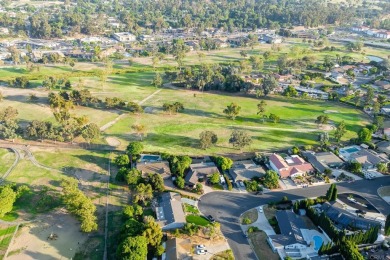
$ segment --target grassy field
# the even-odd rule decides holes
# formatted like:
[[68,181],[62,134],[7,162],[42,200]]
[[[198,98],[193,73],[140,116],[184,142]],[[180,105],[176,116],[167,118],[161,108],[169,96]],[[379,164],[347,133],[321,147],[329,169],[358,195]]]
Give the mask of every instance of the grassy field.
[[[201,93],[197,91],[163,89],[160,93],[143,104],[147,112],[141,115],[129,115],[107,130],[106,134],[118,138],[124,146],[130,141],[139,140],[138,136],[130,129],[133,124],[141,124],[146,126],[147,136],[143,141],[145,150],[167,152],[177,154],[232,153],[241,152],[231,147],[228,142],[231,132],[235,129],[241,129],[246,131],[252,136],[253,144],[244,150],[253,151],[284,148],[290,146],[296,145],[313,144],[317,143],[318,133],[322,131],[317,129],[315,119],[329,109],[337,112],[328,114],[332,123],[337,123],[343,120],[346,122],[348,131],[344,138],[346,139],[357,136],[354,132],[367,123],[363,113],[355,109],[336,103],[311,100],[293,99],[288,99],[281,97],[270,97],[266,99],[267,105],[266,114],[273,113],[281,117],[281,121],[276,124],[269,122],[263,122],[257,114],[257,104],[260,100],[250,97],[229,95],[225,93]],[[200,133],[204,130],[212,130],[219,136],[217,146],[204,150],[199,149],[198,139]],[[183,112],[175,115],[168,115],[161,110],[164,102],[182,102],[186,108]],[[235,102],[242,107],[240,114],[234,121],[226,118],[222,111],[230,102]]]
[[0,176],[2,176],[12,165],[15,159],[15,155],[7,149],[0,148],[0,162],[1,160],[0,169]]

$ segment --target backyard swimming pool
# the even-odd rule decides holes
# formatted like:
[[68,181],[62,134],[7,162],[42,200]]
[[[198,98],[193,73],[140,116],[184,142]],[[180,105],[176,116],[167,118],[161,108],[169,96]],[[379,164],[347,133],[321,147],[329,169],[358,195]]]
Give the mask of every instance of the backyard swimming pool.
[[314,250],[317,251],[318,251],[323,243],[323,239],[319,236],[313,236],[314,246]]
[[343,150],[351,154],[352,153],[359,151],[359,149],[355,147],[351,147]]
[[162,158],[158,155],[150,155],[144,154],[146,155],[141,155],[140,161],[143,162],[149,162],[160,161],[161,159]]

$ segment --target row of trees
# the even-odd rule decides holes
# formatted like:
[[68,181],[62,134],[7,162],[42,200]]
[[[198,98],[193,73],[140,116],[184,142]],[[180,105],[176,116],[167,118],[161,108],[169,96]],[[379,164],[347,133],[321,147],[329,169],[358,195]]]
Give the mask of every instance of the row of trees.
[[91,232],[97,230],[98,227],[96,214],[96,208],[91,199],[86,196],[78,187],[78,182],[75,178],[70,178],[62,181],[61,186],[63,190],[63,201],[68,210],[73,214],[77,216],[81,223],[81,231],[86,232]]

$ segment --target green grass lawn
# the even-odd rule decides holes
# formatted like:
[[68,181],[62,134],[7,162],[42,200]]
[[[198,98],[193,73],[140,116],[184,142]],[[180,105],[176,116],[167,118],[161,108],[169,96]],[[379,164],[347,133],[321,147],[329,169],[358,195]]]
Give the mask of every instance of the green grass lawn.
[[186,216],[186,221],[189,223],[193,223],[197,225],[203,226],[207,226],[211,222],[204,217],[196,215],[190,215]]
[[195,214],[199,214],[199,209],[198,211],[197,207],[185,203],[184,206],[185,208],[185,212]]
[[0,176],[2,176],[12,165],[14,163],[15,157],[14,153],[8,150],[9,149],[0,148]]
[[[320,131],[315,123],[316,118],[328,110],[333,110],[338,112],[328,114],[332,123],[337,123],[343,120],[346,122],[348,133],[343,137],[346,139],[357,136],[355,132],[367,123],[366,117],[358,110],[335,102],[297,99],[289,99],[279,96],[266,98],[267,105],[266,114],[273,113],[281,117],[281,123],[263,122],[257,114],[257,105],[259,100],[253,97],[244,97],[220,93],[200,92],[196,91],[163,89],[160,93],[144,103],[144,107],[151,112],[140,115],[130,115],[124,118],[115,125],[106,131],[106,135],[115,136],[120,140],[123,148],[130,141],[140,140],[138,136],[130,129],[133,124],[141,124],[146,126],[147,135],[143,142],[146,151],[154,151],[167,152],[175,154],[187,154],[192,155],[209,153],[237,153],[241,151],[233,148],[228,142],[231,132],[235,129],[241,129],[248,132],[252,136],[253,142],[251,146],[242,150],[246,151],[273,150],[296,145],[313,144],[317,143],[318,134]],[[204,130],[212,130],[219,136],[217,146],[204,150],[199,149],[199,134]],[[176,115],[168,115],[161,110],[163,103],[181,101],[185,107],[184,111]],[[242,107],[240,114],[234,121],[226,118],[222,111],[230,102],[235,102]],[[315,130],[312,132],[305,131],[306,129]]]

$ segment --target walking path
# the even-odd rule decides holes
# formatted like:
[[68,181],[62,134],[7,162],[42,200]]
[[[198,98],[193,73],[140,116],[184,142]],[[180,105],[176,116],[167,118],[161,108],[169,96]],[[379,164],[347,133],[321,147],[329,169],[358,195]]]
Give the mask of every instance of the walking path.
[[[115,124],[125,116],[127,114],[121,114],[113,120],[109,122],[101,127],[100,126],[100,131],[103,132],[114,125]],[[163,89],[158,89],[158,90],[154,92],[139,102],[137,103],[140,105],[141,105],[145,102],[150,99],[155,95],[159,93]]]
[[[5,147],[7,148],[11,150],[12,150],[12,151],[15,155],[15,160],[11,166],[0,179],[0,183],[2,183],[8,176],[16,166],[18,163],[20,158],[20,154],[19,153],[16,149],[12,148]],[[4,147],[2,146],[0,146],[0,147]]]

